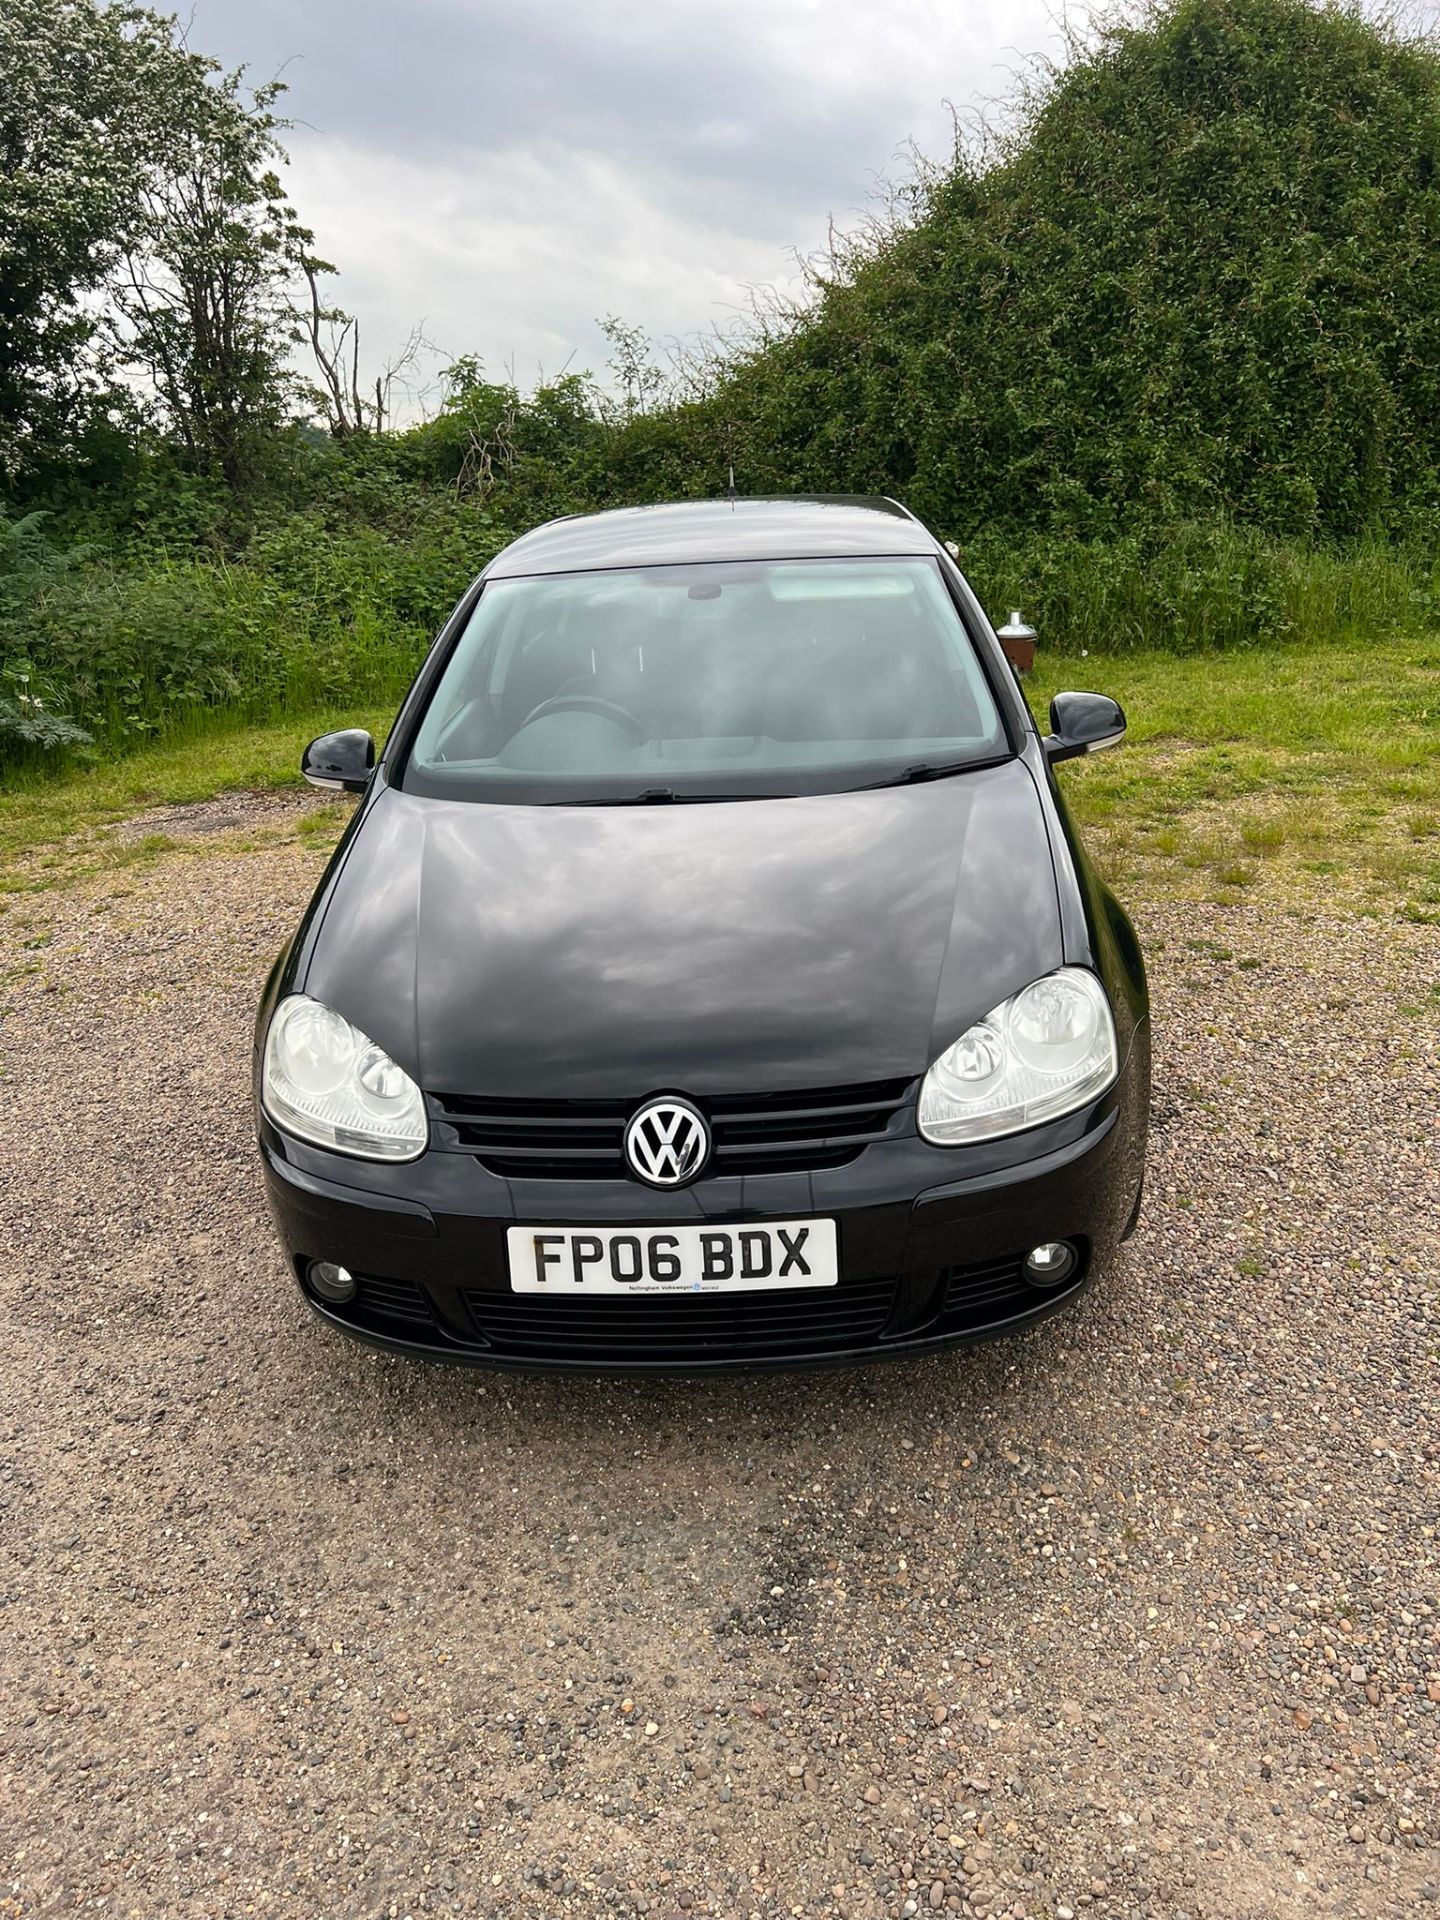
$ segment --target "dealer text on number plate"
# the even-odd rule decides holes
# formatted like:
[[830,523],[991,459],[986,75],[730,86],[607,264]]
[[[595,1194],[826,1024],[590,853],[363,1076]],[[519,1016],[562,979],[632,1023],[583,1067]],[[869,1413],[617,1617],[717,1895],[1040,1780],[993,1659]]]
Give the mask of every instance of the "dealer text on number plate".
[[834,1220],[810,1220],[749,1225],[679,1225],[655,1229],[638,1227],[615,1229],[512,1227],[506,1231],[511,1289],[515,1292],[563,1295],[737,1292],[836,1285],[838,1280],[837,1236]]

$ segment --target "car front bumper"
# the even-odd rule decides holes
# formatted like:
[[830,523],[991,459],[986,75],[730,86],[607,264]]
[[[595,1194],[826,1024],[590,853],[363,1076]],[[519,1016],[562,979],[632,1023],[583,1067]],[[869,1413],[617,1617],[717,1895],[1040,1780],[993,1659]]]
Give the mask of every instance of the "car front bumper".
[[[268,1196],[293,1270],[309,1304],[323,1319],[355,1338],[387,1349],[489,1367],[615,1374],[854,1364],[928,1351],[1017,1330],[1075,1297],[1120,1241],[1139,1195],[1148,1092],[1143,1062],[1132,1057],[1115,1088],[1093,1108],[1022,1135],[963,1149],[934,1148],[913,1135],[873,1145],[840,1169],[704,1180],[678,1192],[659,1193],[628,1180],[522,1182],[494,1177],[465,1156],[430,1152],[406,1166],[380,1166],[306,1147],[259,1121]],[[512,1225],[604,1227],[833,1218],[839,1231],[840,1279],[836,1288],[571,1301],[516,1294],[509,1289],[505,1234]],[[1080,1266],[1063,1287],[1043,1290],[1024,1278],[1024,1255],[1037,1244],[1058,1239],[1077,1246]],[[355,1298],[341,1307],[319,1299],[307,1271],[319,1259],[347,1267],[359,1281]]]

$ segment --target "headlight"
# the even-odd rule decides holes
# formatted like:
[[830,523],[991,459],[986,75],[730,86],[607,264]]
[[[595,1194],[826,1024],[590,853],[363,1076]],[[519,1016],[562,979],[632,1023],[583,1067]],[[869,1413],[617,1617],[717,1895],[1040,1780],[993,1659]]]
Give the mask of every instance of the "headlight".
[[262,1074],[262,1105],[274,1124],[304,1140],[366,1158],[406,1162],[418,1156],[427,1144],[428,1128],[423,1096],[413,1081],[388,1055],[335,1011],[304,995],[283,999],[273,1016],[266,1041]]
[[1098,978],[1086,969],[1066,967],[1035,982],[979,1020],[932,1064],[922,1085],[918,1116],[919,1133],[934,1144],[954,1145],[1016,1132],[1068,1113],[1095,1098],[1113,1082],[1118,1071],[1115,1027],[1106,994]]

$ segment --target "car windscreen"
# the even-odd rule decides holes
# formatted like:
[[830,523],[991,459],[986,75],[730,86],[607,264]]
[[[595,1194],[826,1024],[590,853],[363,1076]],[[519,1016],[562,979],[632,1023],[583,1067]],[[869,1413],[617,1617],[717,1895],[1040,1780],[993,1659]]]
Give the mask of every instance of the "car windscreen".
[[487,581],[429,699],[399,779],[405,790],[435,797],[533,804],[619,803],[825,792],[948,773],[1007,754],[1005,730],[972,643],[933,559],[881,557],[660,566]]

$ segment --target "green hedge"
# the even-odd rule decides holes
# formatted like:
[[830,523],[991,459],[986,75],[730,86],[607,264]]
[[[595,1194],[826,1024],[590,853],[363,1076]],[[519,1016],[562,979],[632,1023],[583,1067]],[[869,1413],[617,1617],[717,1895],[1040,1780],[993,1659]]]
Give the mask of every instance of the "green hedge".
[[[0,767],[31,768],[154,738],[212,708],[249,720],[318,705],[385,702],[400,695],[464,584],[508,535],[478,515],[413,533],[328,525],[323,514],[302,511],[258,531],[242,559],[109,558],[89,548],[55,546],[40,521],[0,522]],[[1433,554],[1371,541],[1328,550],[1283,542],[1246,530],[1206,525],[1098,542],[1054,535],[982,533],[964,543],[961,563],[993,616],[1019,605],[1052,653],[1164,650],[1191,653],[1281,645],[1336,645],[1434,624],[1437,587]]]
[[1373,539],[1328,549],[1279,539],[1213,522],[1100,541],[1057,535],[980,533],[963,545],[960,562],[992,616],[1020,606],[1052,652],[1160,650],[1186,654],[1277,645],[1341,645],[1361,642],[1370,634],[1413,631],[1434,625],[1437,601],[1434,551],[1422,546],[1395,546]]
[[464,585],[509,536],[475,512],[410,538],[368,527],[333,527],[318,513],[297,513],[259,530],[238,559],[133,554],[117,559],[82,543],[65,548],[53,543],[40,516],[0,524],[0,770],[150,739],[210,708],[253,720],[297,706],[391,698],[404,688]]

